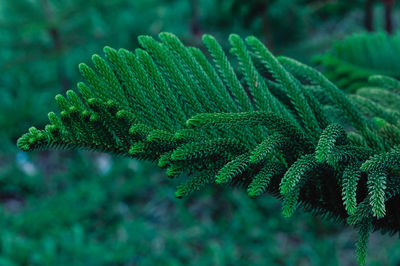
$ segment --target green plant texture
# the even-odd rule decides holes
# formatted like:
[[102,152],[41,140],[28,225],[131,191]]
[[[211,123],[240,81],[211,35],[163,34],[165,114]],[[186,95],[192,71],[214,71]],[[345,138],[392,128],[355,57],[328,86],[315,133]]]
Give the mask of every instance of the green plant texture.
[[377,74],[400,78],[400,34],[396,34],[392,36],[384,32],[378,32],[374,33],[361,33],[348,36],[344,40],[335,42],[333,46],[329,51],[322,55],[319,55],[314,58],[315,63],[322,65],[324,69],[324,74],[339,87],[350,91],[354,91],[359,88],[368,85],[368,77]]
[[[348,95],[315,69],[287,57],[276,57],[255,37],[242,38],[234,34],[230,35],[231,53],[236,60],[237,66],[231,62],[215,38],[209,35],[203,35],[203,42],[213,60],[212,63],[199,48],[187,47],[172,33],[161,33],[158,41],[148,36],[139,36],[140,47],[133,52],[105,47],[105,59],[97,55],[92,56],[94,68],[82,63],[79,68],[86,81],[78,84],[79,94],[69,89],[65,96],[57,95],[56,100],[61,113],[49,113],[50,122],[43,131],[33,127],[18,140],[18,147],[24,151],[52,149],[87,149],[152,161],[158,161],[158,165],[166,170],[169,177],[187,179],[176,189],[175,196],[179,198],[189,195],[209,184],[224,184],[246,188],[250,197],[255,197],[268,193],[282,200],[282,214],[288,218],[300,207],[314,214],[354,226],[359,232],[356,251],[359,264],[365,264],[368,237],[371,231],[394,234],[400,231],[400,219],[396,213],[399,202],[400,131],[398,111],[390,109],[368,96],[372,93]],[[398,81],[385,76],[375,76],[371,78],[382,91],[398,96]]]

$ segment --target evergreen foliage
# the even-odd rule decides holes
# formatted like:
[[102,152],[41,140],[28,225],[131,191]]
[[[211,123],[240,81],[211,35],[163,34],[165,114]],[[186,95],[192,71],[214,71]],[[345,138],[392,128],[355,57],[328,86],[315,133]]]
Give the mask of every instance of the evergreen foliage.
[[368,78],[372,75],[384,75],[396,78],[400,78],[400,52],[398,47],[400,47],[400,34],[390,35],[384,32],[378,32],[376,33],[361,33],[352,35],[347,37],[343,40],[335,43],[332,49],[324,54],[315,57],[314,61],[323,66],[326,77],[333,81],[339,87],[350,91],[354,91],[359,88],[368,84]]
[[[174,34],[161,33],[158,41],[148,36],[139,36],[141,47],[132,52],[105,47],[106,60],[95,54],[92,59],[94,68],[81,63],[80,70],[87,83],[78,83],[79,95],[72,91],[55,97],[61,113],[49,113],[50,124],[42,131],[33,127],[18,140],[18,147],[25,151],[59,148],[65,149],[82,148],[158,162],[159,166],[167,169],[169,177],[188,176],[188,180],[177,188],[176,197],[186,196],[208,184],[227,184],[247,187],[249,196],[254,198],[266,192],[283,199],[283,215],[290,217],[298,206],[312,213],[354,225],[360,232],[357,247],[357,256],[360,264],[365,263],[368,235],[372,231],[395,233],[400,232],[400,218],[396,215],[399,198],[400,135],[399,114],[381,105],[367,95],[362,95],[367,101],[358,101],[352,96],[347,95],[317,70],[286,57],[275,57],[256,37],[249,37],[244,40],[237,35],[230,35],[231,52],[238,60],[240,66],[236,70],[219,44],[212,36],[204,35],[203,41],[214,61],[213,66],[199,49],[185,46]],[[385,86],[379,89],[393,92]],[[334,109],[338,116],[330,114]]]

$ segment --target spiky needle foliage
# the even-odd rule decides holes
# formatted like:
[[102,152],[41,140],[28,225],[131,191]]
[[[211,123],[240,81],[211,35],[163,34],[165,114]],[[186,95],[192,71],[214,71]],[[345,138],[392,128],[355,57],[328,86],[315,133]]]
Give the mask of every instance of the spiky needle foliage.
[[375,33],[359,33],[346,37],[344,40],[335,42],[334,46],[327,52],[314,58],[315,62],[322,65],[324,69],[324,74],[338,86],[343,89],[353,91],[368,84],[368,77],[377,74],[400,78],[400,34],[390,35],[385,32],[379,32]]
[[[231,51],[240,64],[236,70],[219,44],[212,36],[204,35],[203,40],[214,62],[210,62],[200,49],[184,46],[177,37],[169,33],[161,33],[158,41],[148,36],[139,36],[141,47],[132,52],[105,47],[105,60],[97,55],[93,56],[93,68],[82,63],[79,67],[86,82],[78,84],[78,93],[69,90],[65,96],[57,95],[56,100],[61,113],[49,113],[50,124],[43,130],[32,128],[18,140],[19,148],[26,151],[60,148],[64,149],[81,148],[106,152],[147,160],[157,161],[170,177],[187,176],[188,180],[178,187],[175,195],[181,198],[211,183],[245,186],[251,198],[268,193],[283,199],[283,214],[290,217],[298,206],[315,214],[351,224],[361,230],[356,254],[360,263],[364,263],[368,236],[371,231],[396,233],[400,231],[400,218],[397,214],[400,199],[399,192],[400,140],[399,113],[391,111],[366,95],[349,97],[319,72],[290,58],[276,57],[255,37],[243,39],[236,35],[230,35]],[[381,79],[383,85],[390,84],[387,90],[384,85],[379,89],[391,92],[393,83]],[[260,73],[269,73],[268,78]]]

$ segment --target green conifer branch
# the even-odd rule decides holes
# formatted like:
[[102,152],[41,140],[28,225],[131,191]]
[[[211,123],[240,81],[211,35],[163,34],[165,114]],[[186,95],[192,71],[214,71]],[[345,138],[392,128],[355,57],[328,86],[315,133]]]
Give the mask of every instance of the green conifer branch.
[[[198,48],[186,47],[174,34],[162,33],[159,41],[148,36],[138,37],[142,47],[132,52],[105,47],[105,60],[97,55],[93,57],[94,69],[82,63],[79,67],[86,83],[78,83],[78,92],[68,91],[65,96],[55,96],[60,113],[49,113],[49,123],[42,131],[33,127],[18,140],[17,146],[24,151],[51,149],[88,149],[158,162],[159,167],[165,168],[169,177],[190,177],[178,187],[175,196],[181,198],[211,183],[246,186],[249,197],[257,197],[264,193],[269,193],[283,200],[283,214],[290,217],[298,206],[314,214],[344,222],[359,229],[357,253],[360,263],[364,263],[368,236],[371,231],[400,232],[400,218],[396,214],[396,204],[399,199],[400,137],[398,99],[390,95],[396,95],[397,81],[384,77],[370,78],[381,87],[374,89],[388,92],[384,96],[393,101],[389,107],[375,99],[376,91],[363,89],[352,96],[341,90],[322,74],[313,68],[286,57],[277,58],[255,37],[246,38],[245,42],[237,35],[230,35],[232,51],[239,61],[239,70],[235,70],[219,43],[212,36],[204,35],[203,41],[213,59],[214,65]],[[239,71],[243,79],[238,78]],[[253,51],[247,49],[246,43]]]

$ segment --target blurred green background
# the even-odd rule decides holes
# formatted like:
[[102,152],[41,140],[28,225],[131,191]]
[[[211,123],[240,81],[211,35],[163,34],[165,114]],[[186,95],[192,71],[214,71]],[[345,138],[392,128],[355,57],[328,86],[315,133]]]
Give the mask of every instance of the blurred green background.
[[[186,44],[201,46],[201,33],[214,34],[227,47],[228,34],[255,35],[263,40],[275,53],[288,55],[310,64],[313,57],[327,50],[335,40],[339,40],[352,33],[368,30],[380,30],[395,31],[398,24],[398,5],[391,7],[391,26],[385,22],[385,6],[389,1],[356,0],[352,1],[302,0],[192,0],[188,1],[180,0],[0,0],[0,251],[0,265],[257,265],[355,265],[354,248],[355,232],[348,228],[299,211],[289,220],[280,215],[280,203],[268,195],[255,200],[249,199],[245,191],[238,188],[233,189],[211,188],[186,199],[178,200],[173,197],[176,181],[168,179],[155,165],[130,159],[83,151],[22,153],[16,149],[15,142],[32,124],[41,129],[47,120],[47,113],[55,108],[54,95],[74,88],[80,79],[77,66],[81,62],[89,62],[92,54],[101,54],[105,45],[134,50],[137,46],[137,35],[144,34],[156,36],[160,31],[170,31],[181,37]],[[368,261],[369,265],[400,265],[400,243],[397,239],[375,233],[371,237]]]

